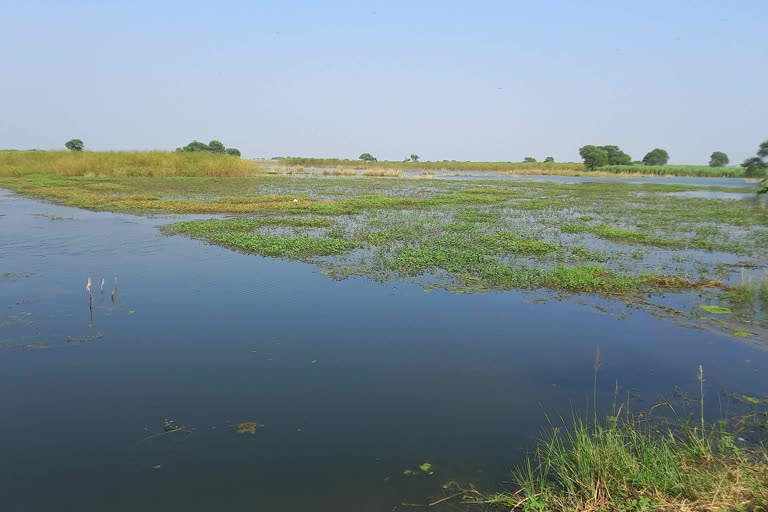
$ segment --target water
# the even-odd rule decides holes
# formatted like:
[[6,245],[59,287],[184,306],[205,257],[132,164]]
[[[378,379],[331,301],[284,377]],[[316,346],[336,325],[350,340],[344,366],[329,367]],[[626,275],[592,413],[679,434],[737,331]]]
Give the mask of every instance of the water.
[[[586,175],[580,176],[511,174],[488,171],[406,170],[402,171],[405,177],[412,178],[429,174],[435,179],[468,181],[499,180],[504,181],[508,180],[517,181],[521,180],[568,184],[592,182],[606,182],[648,184],[671,184],[707,187],[711,186],[728,187],[748,187],[757,190],[760,186],[760,180],[753,178],[697,177],[675,176],[670,175],[662,176],[648,176],[628,177],[624,176],[610,177],[602,177]],[[313,167],[304,169],[301,173],[290,173],[295,177],[299,178],[303,176],[323,176],[328,172],[333,172],[334,168]],[[699,196],[700,191],[692,191],[694,195],[685,197],[721,198],[719,196]],[[358,171],[357,177],[362,177],[361,171]],[[278,172],[279,175],[287,172]],[[338,177],[331,174],[329,177]]]
[[[88,212],[0,194],[0,273],[18,273],[0,278],[0,395],[2,405],[0,487],[4,511],[68,510],[97,511],[250,509],[254,510],[389,511],[402,501],[418,502],[440,494],[440,483],[456,478],[490,490],[503,481],[545,423],[544,411],[565,414],[582,408],[592,394],[592,361],[598,344],[602,354],[598,401],[608,408],[613,400],[614,381],[633,392],[632,407],[639,410],[672,395],[676,387],[693,392],[697,389],[696,366],[704,365],[708,410],[716,416],[717,393],[722,389],[756,395],[768,393],[768,353],[717,334],[683,327],[628,307],[625,318],[571,301],[528,302],[541,295],[519,292],[455,295],[402,282],[382,284],[361,278],[333,281],[310,265],[244,255],[183,238],[161,236],[155,226],[178,219]],[[429,461],[437,474],[406,478],[403,471]],[[146,439],[153,432],[162,433],[166,417],[189,430]],[[254,435],[234,432],[240,421],[264,424]],[[92,326],[84,282],[94,278]],[[110,300],[113,277],[119,277],[115,303]],[[106,278],[105,292],[98,291],[102,276]]]
[[698,186],[748,187],[759,188],[759,180],[739,178],[720,178],[698,177],[665,176],[645,177],[607,177],[585,176],[535,175],[525,175],[505,174],[483,171],[474,172],[470,171],[413,171],[403,171],[406,176],[415,176],[429,172],[434,174],[435,178],[455,180],[523,180],[559,183],[610,182],[645,184],[673,184]]

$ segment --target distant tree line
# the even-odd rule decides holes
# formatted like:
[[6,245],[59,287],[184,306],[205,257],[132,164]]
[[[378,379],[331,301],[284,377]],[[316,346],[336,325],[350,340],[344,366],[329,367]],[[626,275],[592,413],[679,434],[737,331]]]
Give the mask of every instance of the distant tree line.
[[[369,162],[376,162],[377,158],[370,153],[362,153],[358,158],[358,160]],[[412,154],[404,159],[403,162],[418,162],[420,157],[416,154]]]
[[588,169],[593,169],[605,166],[640,164],[650,166],[666,165],[669,160],[669,155],[666,150],[658,148],[653,149],[644,156],[642,160],[633,162],[630,156],[615,145],[597,146],[591,145],[587,145],[579,148],[579,153]]
[[[579,148],[579,153],[588,169],[593,169],[608,165],[630,165],[632,161],[631,157],[617,146],[613,145],[599,146],[587,145]],[[665,150],[656,149],[647,154],[643,160],[643,164],[648,165],[664,165],[669,158]],[[657,161],[662,157],[664,158],[663,163],[648,163]]]
[[207,144],[194,140],[182,148],[176,148],[175,152],[207,152],[221,154],[227,154],[239,157],[242,155],[239,150],[235,148],[226,148],[223,143],[217,140],[212,140]]

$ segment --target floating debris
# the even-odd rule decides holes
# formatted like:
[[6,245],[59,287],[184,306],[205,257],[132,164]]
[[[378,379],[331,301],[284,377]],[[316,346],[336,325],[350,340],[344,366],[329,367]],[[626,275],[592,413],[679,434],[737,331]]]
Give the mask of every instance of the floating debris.
[[12,281],[21,278],[28,278],[32,276],[32,273],[26,272],[7,272],[0,274],[0,279],[7,279]]
[[265,426],[259,423],[251,422],[245,422],[237,424],[237,434],[255,434],[257,429]]
[[699,307],[705,311],[715,314],[731,314],[731,310],[730,308],[714,305],[700,305]]
[[24,349],[29,350],[39,350],[46,349],[50,348],[50,346],[45,344],[39,343],[31,343],[24,345]]
[[184,425],[177,425],[173,419],[165,418],[163,421],[163,428],[164,432],[172,432],[179,431],[184,429]]
[[26,312],[22,312],[17,315],[13,315],[9,316],[2,322],[0,322],[0,327],[5,327],[15,325],[29,325],[33,322],[30,319],[31,313]]
[[407,469],[403,471],[403,475],[407,476],[430,475],[434,475],[433,466],[430,462],[426,462],[418,466],[418,470],[411,469]]
[[65,217],[47,213],[36,213],[30,215],[38,217],[46,218],[52,221],[61,220],[74,220],[74,217]]
[[724,391],[723,390],[722,395],[740,402],[749,404],[756,405],[764,403],[768,403],[768,398],[759,398],[741,394],[737,393],[732,393]]
[[91,341],[94,341],[103,338],[103,334],[99,332],[95,334],[90,336],[75,337],[71,336],[64,337],[64,341],[68,343],[79,344]]

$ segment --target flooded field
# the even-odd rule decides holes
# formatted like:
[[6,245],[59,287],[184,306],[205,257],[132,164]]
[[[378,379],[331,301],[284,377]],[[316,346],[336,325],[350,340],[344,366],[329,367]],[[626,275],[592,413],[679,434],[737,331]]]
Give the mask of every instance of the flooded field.
[[[647,179],[635,184],[501,178],[415,180],[292,176],[220,180],[191,179],[7,178],[2,186],[71,205],[62,206],[0,190],[0,380],[3,500],[9,510],[205,510],[245,508],[256,510],[389,511],[402,503],[423,503],[446,495],[449,481],[492,491],[501,487],[551,418],[586,410],[593,399],[593,361],[598,346],[602,357],[597,386],[598,410],[609,413],[618,396],[635,412],[669,400],[683,416],[698,409],[697,366],[704,367],[707,421],[755,407],[731,398],[768,396],[768,361],[764,288],[768,257],[767,203],[742,189],[755,186],[741,181]],[[255,194],[274,198],[272,209],[239,209]],[[459,510],[447,501],[432,510]]]

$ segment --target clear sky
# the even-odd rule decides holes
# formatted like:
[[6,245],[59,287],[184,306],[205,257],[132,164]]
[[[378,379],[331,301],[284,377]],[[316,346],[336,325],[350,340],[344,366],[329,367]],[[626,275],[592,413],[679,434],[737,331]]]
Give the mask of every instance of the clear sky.
[[705,164],[713,150],[725,151],[736,165],[755,152],[759,143],[768,138],[768,2],[764,0],[608,0],[341,2],[273,1],[0,1],[0,148],[60,149],[69,138],[82,138],[88,150],[173,149],[193,140],[217,139],[242,151],[245,157],[308,156],[352,158],[369,151],[380,159],[401,159],[413,152],[428,160],[521,160],[526,156],[578,161],[578,148],[585,144],[617,144],[636,160],[655,147],[666,148],[673,163]]

